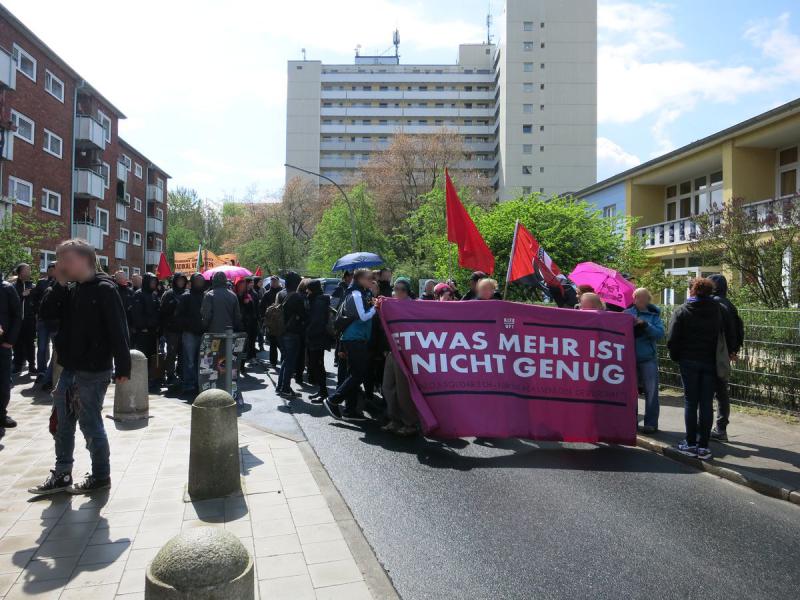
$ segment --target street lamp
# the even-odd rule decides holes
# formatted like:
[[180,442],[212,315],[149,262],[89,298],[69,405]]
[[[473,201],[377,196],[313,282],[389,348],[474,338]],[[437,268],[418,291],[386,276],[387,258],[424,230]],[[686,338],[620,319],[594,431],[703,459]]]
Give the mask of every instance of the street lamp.
[[348,210],[351,229],[351,251],[356,253],[356,228],[353,208],[349,199],[344,190],[332,179],[320,173],[314,172],[291,164],[285,163],[285,167],[297,170],[313,176],[315,176],[330,182],[335,186],[342,195],[346,203]]

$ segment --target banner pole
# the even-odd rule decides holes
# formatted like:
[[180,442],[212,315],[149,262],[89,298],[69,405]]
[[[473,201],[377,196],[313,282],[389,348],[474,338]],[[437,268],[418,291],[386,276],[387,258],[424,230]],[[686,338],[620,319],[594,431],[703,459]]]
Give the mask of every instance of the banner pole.
[[507,270],[507,274],[504,285],[503,300],[506,300],[507,293],[511,270],[514,257],[517,238],[517,234],[519,225],[519,219],[517,219],[515,223],[514,235],[513,238],[511,252],[509,256],[509,260]]

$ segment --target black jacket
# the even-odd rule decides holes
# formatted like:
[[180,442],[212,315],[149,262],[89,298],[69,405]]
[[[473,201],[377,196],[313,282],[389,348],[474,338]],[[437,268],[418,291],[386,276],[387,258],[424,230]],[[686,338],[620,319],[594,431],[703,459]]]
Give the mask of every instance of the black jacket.
[[262,318],[264,316],[268,307],[274,304],[277,296],[283,289],[282,287],[278,288],[269,287],[266,290],[260,301],[259,308],[259,313]]
[[319,294],[309,298],[308,322],[306,332],[307,347],[312,350],[329,349],[332,347],[332,341],[328,333],[327,325],[331,314],[330,305],[330,296],[323,294]]
[[[197,290],[190,286],[189,291],[180,296],[175,314],[175,318],[181,331],[197,334],[201,335],[204,331],[201,309],[205,292],[204,290]],[[196,275],[196,277],[202,277],[202,275]]]
[[113,357],[116,377],[129,377],[131,369],[129,334],[122,303],[113,280],[104,273],[98,273],[93,279],[83,283],[73,283],[66,286],[56,284],[45,293],[40,308],[40,314],[43,319],[58,321],[58,332],[55,338],[55,348],[58,354],[58,361],[65,369],[95,372],[111,370]]
[[[44,295],[47,290],[55,284],[55,278],[49,278],[45,277],[39,279],[31,294],[30,306],[33,312],[37,315],[39,314],[39,308]],[[53,322],[52,322],[47,324],[49,328],[53,329],[58,326]]]
[[734,354],[738,353],[744,342],[744,325],[736,307],[727,297],[728,287],[727,279],[721,274],[710,275],[709,279],[713,281],[715,294],[714,299],[722,305],[726,309],[730,316],[733,326],[735,334],[735,338],[729,346],[729,351]]
[[143,276],[142,288],[138,290],[134,293],[132,305],[130,309],[130,321],[132,330],[139,332],[155,333],[158,329],[160,321],[160,303],[155,290],[151,290],[149,284],[153,277],[151,274],[147,273]]
[[16,343],[22,324],[22,306],[18,295],[13,285],[4,281],[0,281],[0,326],[2,326],[3,333],[0,337],[0,343],[7,343],[12,345]]
[[291,292],[284,290],[278,294],[278,302],[283,303],[283,311],[286,334],[296,334],[304,337],[308,318],[305,300],[297,291]]
[[133,298],[135,292],[131,285],[122,286],[115,284],[123,305],[127,321],[130,327],[131,309],[133,302]]
[[[175,317],[176,310],[180,296],[185,292],[187,280],[185,276],[180,272],[176,272],[172,280],[172,287],[164,293],[160,300],[159,314],[160,318],[160,325],[164,331],[175,332],[180,332],[181,329]],[[177,284],[178,280],[183,280],[185,284],[183,288],[179,288]]]
[[[25,321],[34,320],[36,315],[33,302],[34,298],[32,281],[24,282],[18,279],[14,284],[14,288],[16,291],[22,305],[22,319]],[[26,296],[22,296],[26,288],[26,283],[28,284],[27,288],[31,292]]]
[[691,299],[674,310],[670,324],[667,341],[670,357],[673,361],[687,360],[711,364],[716,362],[717,337],[721,329],[724,332],[729,351],[735,341],[735,333],[729,313],[721,308],[719,303],[710,297],[695,300]]

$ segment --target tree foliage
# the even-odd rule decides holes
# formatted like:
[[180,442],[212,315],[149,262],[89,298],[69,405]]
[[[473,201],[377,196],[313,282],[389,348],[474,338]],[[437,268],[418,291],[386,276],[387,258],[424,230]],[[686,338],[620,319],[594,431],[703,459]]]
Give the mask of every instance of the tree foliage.
[[13,212],[10,216],[6,216],[0,223],[0,273],[7,274],[18,264],[24,262],[32,264],[34,272],[38,272],[38,257],[31,256],[30,249],[41,247],[43,240],[57,238],[60,233],[60,224],[54,221],[44,222],[37,221],[31,213]]
[[174,260],[174,252],[196,250],[199,244],[211,251],[217,253],[222,250],[222,241],[224,237],[221,215],[213,204],[206,200],[201,199],[195,190],[181,187],[169,192],[167,202],[167,258],[171,264]]

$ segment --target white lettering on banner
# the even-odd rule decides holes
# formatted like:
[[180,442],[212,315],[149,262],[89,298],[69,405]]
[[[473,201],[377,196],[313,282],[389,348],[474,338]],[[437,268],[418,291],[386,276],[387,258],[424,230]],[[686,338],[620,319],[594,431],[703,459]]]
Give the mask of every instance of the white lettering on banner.
[[[490,373],[505,374],[506,355],[499,354],[469,355],[462,354],[452,355],[429,353],[425,356],[416,353],[410,355],[412,372],[415,376],[423,370],[428,373],[446,373],[450,370],[460,373]],[[463,365],[468,362],[469,366]]]
[[592,382],[597,381],[599,376],[605,382],[611,384],[622,384],[625,379],[622,367],[614,364],[606,365],[601,369],[600,364],[577,361],[567,362],[562,360],[544,359],[535,359],[523,357],[512,362],[512,370],[517,377],[528,378],[535,376],[538,372],[539,377],[545,379],[563,379],[565,375],[573,381],[587,381]]

